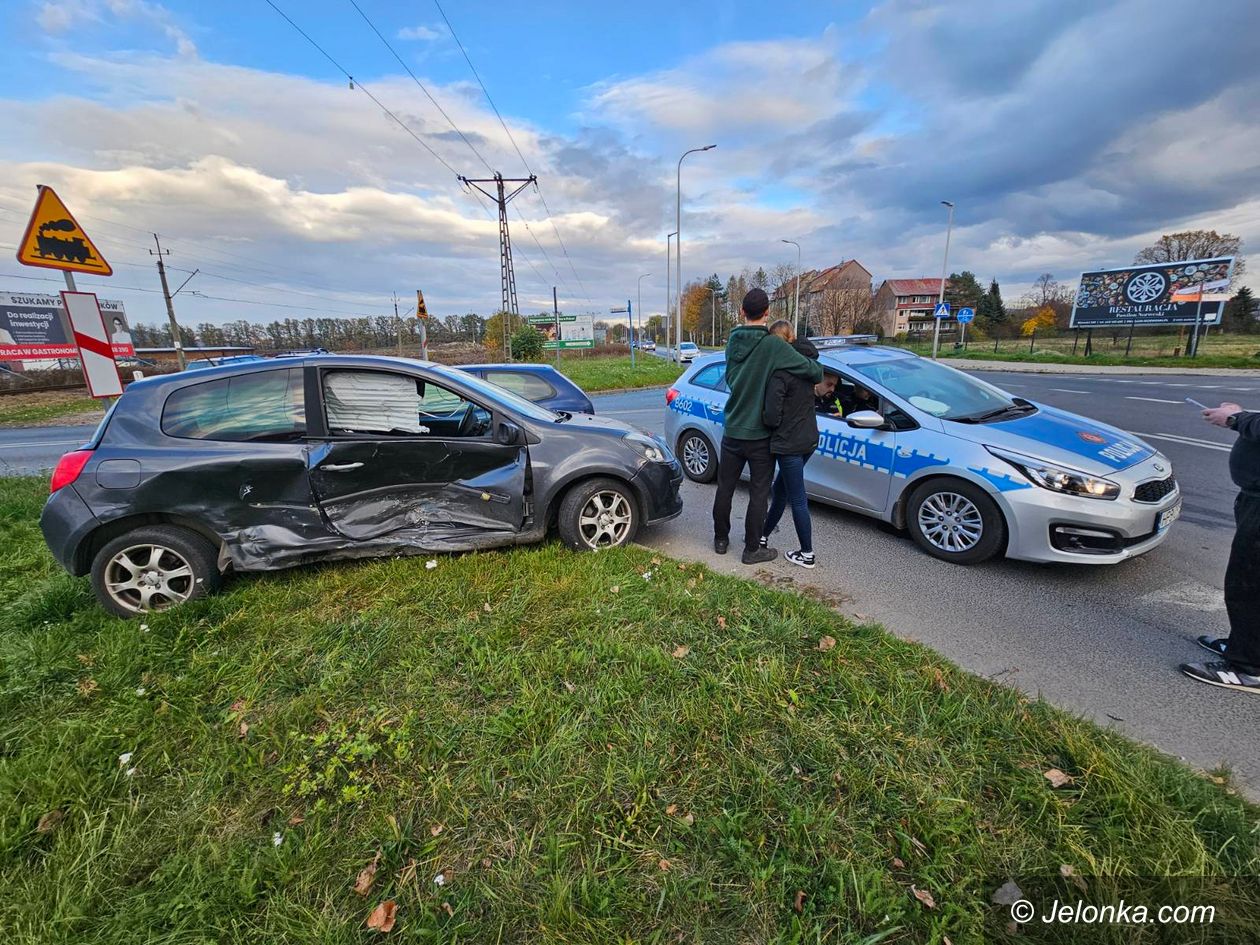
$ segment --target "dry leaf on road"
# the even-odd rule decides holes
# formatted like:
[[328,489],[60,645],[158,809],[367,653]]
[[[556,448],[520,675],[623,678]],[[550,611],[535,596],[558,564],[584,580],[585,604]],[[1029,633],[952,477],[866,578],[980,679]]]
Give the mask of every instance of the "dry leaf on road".
[[1071,776],[1057,768],[1051,768],[1042,774],[1053,787],[1058,788],[1070,783],[1074,780]]
[[376,906],[367,919],[367,927],[381,933],[389,933],[395,926],[397,906],[395,900],[384,900]]
[[374,882],[380,860],[383,852],[378,850],[371,862],[358,873],[353,889],[355,893],[361,896],[367,896]]
[[934,909],[936,905],[935,901],[931,893],[926,890],[920,889],[912,885],[911,890],[914,896],[928,909]]

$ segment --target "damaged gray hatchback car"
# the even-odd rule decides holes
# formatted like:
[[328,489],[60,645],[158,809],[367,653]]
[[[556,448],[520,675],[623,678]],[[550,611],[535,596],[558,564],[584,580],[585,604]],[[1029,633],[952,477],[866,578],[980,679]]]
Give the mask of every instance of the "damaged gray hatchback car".
[[87,444],[60,459],[39,524],[55,558],[73,575],[89,574],[102,605],[124,616],[173,606],[216,590],[224,571],[267,571],[328,559],[471,550],[539,541],[553,525],[567,545],[580,551],[619,546],[632,540],[640,526],[666,520],[680,513],[681,467],[664,443],[614,419],[552,412],[474,376],[436,364],[384,357],[327,355],[302,359],[268,360],[136,381],[116,402]]

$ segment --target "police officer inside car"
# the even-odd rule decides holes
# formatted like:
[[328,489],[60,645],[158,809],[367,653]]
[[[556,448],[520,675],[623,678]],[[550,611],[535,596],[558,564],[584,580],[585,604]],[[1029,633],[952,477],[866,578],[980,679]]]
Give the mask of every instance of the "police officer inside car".
[[1229,637],[1224,639],[1200,636],[1197,643],[1221,659],[1203,663],[1183,664],[1179,669],[1190,678],[1216,686],[1260,694],[1260,412],[1245,411],[1235,403],[1223,403],[1218,407],[1203,410],[1203,418],[1212,424],[1234,430],[1238,435],[1230,454],[1229,463],[1231,478],[1241,491],[1235,501],[1236,530],[1224,581],[1224,595],[1231,628]]

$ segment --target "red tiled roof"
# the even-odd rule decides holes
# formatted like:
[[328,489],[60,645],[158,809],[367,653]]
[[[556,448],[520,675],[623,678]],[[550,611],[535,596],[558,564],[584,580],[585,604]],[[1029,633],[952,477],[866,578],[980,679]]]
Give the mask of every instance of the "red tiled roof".
[[886,281],[895,295],[923,295],[928,294],[935,295],[939,294],[941,287],[941,280],[937,278],[917,278],[913,279],[890,279]]

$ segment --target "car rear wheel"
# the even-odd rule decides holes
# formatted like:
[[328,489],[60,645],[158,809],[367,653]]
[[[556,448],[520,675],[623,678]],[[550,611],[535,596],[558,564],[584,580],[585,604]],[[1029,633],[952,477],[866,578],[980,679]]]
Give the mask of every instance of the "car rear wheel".
[[716,478],[718,469],[718,456],[711,441],[699,431],[690,430],[679,436],[678,451],[686,476],[696,482],[705,483],[711,482]]
[[926,552],[942,560],[964,565],[976,564],[991,558],[1003,548],[1007,534],[1006,524],[999,508],[980,487],[960,479],[938,479],[920,485],[909,497],[906,510],[907,525],[914,540]]
[[561,503],[558,515],[558,527],[561,538],[570,548],[580,551],[589,551],[622,546],[634,539],[639,523],[639,515],[635,500],[628,486],[610,478],[597,478],[578,484],[567,493]]
[[91,570],[93,588],[100,603],[114,614],[124,617],[168,609],[217,590],[221,582],[214,546],[195,532],[177,526],[148,526],[129,532],[110,541],[95,556]]

